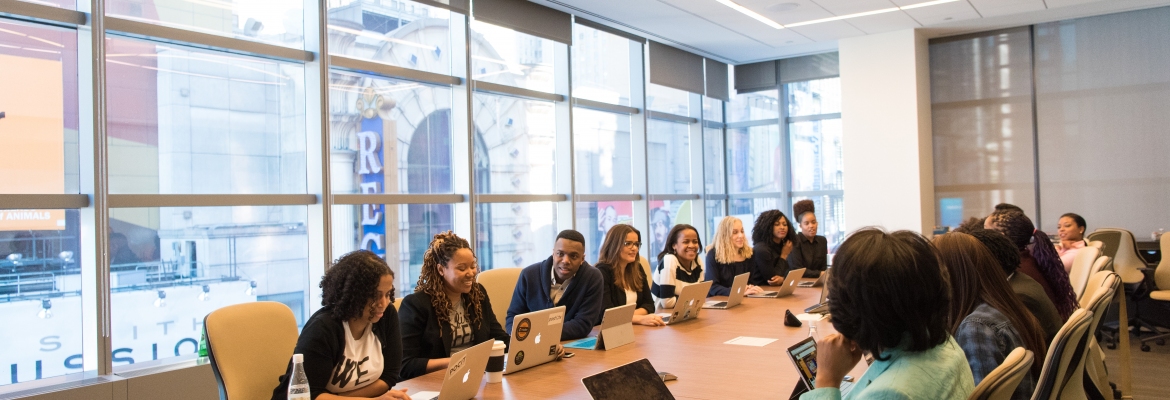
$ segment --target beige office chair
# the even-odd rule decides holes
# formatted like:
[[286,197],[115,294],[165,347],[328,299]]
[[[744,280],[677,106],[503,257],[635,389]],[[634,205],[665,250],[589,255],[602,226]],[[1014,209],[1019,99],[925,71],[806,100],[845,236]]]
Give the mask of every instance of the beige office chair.
[[1100,250],[1094,247],[1087,246],[1080,249],[1077,253],[1072,263],[1069,273],[1069,281],[1079,301],[1082,297],[1092,271],[1092,268],[1096,260],[1100,255]]
[[1017,347],[1005,358],[1001,365],[989,373],[980,383],[968,398],[968,400],[1010,400],[1014,392],[1028,373],[1034,360],[1033,353],[1021,347]]
[[645,257],[639,257],[641,265],[645,274],[647,280],[646,284],[650,284],[654,280],[652,273],[651,265]]
[[[1155,271],[1154,276],[1155,290],[1152,290],[1149,295],[1151,300],[1162,302],[1170,302],[1170,260],[1167,259],[1170,254],[1170,234],[1162,234],[1160,240],[1160,247],[1162,258]],[[1160,333],[1153,336],[1141,339],[1141,349],[1144,353],[1150,351],[1150,347],[1147,342],[1154,341],[1161,345],[1167,337],[1170,337],[1170,333]]]
[[1112,258],[1115,272],[1119,275],[1125,284],[1131,284],[1140,283],[1144,278],[1141,269],[1147,266],[1136,250],[1136,244],[1133,234],[1127,230],[1115,228],[1099,228],[1088,236],[1089,241],[1099,240],[1105,243],[1104,255]]
[[220,398],[233,400],[270,398],[280,378],[287,370],[295,348],[298,336],[296,318],[287,306],[278,302],[262,301],[228,306],[216,310],[205,316],[204,325],[206,330],[208,351],[213,371],[219,387]]
[[1109,384],[1109,377],[1104,361],[1105,355],[1096,339],[1094,333],[1102,322],[1103,317],[1115,298],[1115,293],[1120,287],[1120,278],[1114,273],[1107,271],[1102,271],[1093,276],[1080,303],[1081,308],[1094,312],[1087,335],[1088,346],[1084,374],[1091,386],[1086,385],[1086,389],[1095,388],[1102,398],[1111,399],[1113,395],[1112,389]]
[[492,310],[501,326],[505,326],[508,308],[510,305],[513,294],[520,275],[523,269],[521,268],[498,268],[481,272],[477,277],[478,282],[484,287],[491,302],[492,306]]
[[1045,358],[1041,374],[1037,382],[1036,392],[1032,395],[1032,400],[1082,400],[1086,398],[1083,383],[1084,357],[1088,329],[1092,319],[1092,312],[1082,309],[1077,309],[1069,318],[1056,335],[1049,347]]
[[1104,244],[1102,241],[1091,241],[1087,244],[1090,246],[1098,248],[1103,250]]
[[1091,271],[1090,276],[1094,275],[1098,272],[1105,271],[1113,272],[1112,263],[1112,258],[1108,256],[1102,255],[1095,261]]
[[396,310],[400,310],[400,306],[402,302],[403,299],[400,297],[396,297],[398,298],[395,298],[393,305]]

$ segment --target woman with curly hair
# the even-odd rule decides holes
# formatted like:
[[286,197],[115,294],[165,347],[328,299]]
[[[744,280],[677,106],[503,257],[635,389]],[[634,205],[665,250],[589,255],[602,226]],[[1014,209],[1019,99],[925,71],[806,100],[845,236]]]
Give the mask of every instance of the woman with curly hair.
[[1017,210],[1000,210],[991,214],[985,221],[985,228],[1002,233],[1020,250],[1020,265],[1019,270],[1036,280],[1044,289],[1046,294],[1057,308],[1064,321],[1079,307],[1076,296],[1060,258],[1045,232],[1037,229],[1025,214]]
[[768,210],[758,215],[752,230],[753,252],[752,258],[756,265],[756,270],[752,275],[751,283],[758,285],[770,285],[774,286],[782,284],[788,271],[788,264],[787,260],[792,250],[796,236],[787,217],[780,210]]
[[[394,273],[382,259],[372,252],[361,250],[344,255],[327,270],[319,285],[322,290],[322,308],[313,314],[304,326],[293,353],[303,354],[304,369],[313,399],[357,398],[382,399],[409,399],[405,389],[390,390],[398,381],[403,357],[398,314],[391,305],[394,301]],[[286,399],[289,375],[287,371],[273,392],[273,399]]]
[[654,313],[655,307],[647,277],[639,261],[640,257],[638,252],[641,245],[641,236],[638,230],[627,224],[616,224],[609,230],[601,246],[596,267],[602,274],[603,282],[602,308],[607,309],[636,303],[636,308],[632,319],[632,323],[649,326],[665,326],[663,319]]
[[414,293],[405,297],[400,307],[404,354],[402,364],[402,379],[408,379],[446,368],[452,354],[488,340],[508,341],[509,336],[498,322],[485,289],[475,281],[478,270],[477,260],[467,241],[449,231],[435,235],[423,257],[423,262]]

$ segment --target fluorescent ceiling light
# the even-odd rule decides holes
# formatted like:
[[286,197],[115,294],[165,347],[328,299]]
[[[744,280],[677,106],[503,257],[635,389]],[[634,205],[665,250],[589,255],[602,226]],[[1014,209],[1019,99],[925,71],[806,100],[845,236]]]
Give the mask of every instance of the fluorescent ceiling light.
[[778,29],[790,28],[854,18],[880,14],[896,11],[906,10],[948,3],[959,1],[957,0],[939,0],[929,1],[901,7],[894,7],[851,14],[782,25],[768,18],[730,0],[716,0],[716,1],[757,20],[764,23],[773,28]]

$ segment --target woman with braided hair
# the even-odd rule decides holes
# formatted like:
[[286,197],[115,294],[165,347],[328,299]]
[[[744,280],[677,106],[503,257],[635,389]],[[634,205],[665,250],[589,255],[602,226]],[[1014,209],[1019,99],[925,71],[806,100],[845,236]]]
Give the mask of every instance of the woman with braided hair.
[[423,257],[423,263],[414,293],[405,297],[400,307],[403,346],[402,377],[408,379],[446,368],[452,354],[488,340],[508,341],[509,337],[497,320],[486,291],[476,280],[478,269],[477,260],[467,241],[449,231],[435,235]]
[[998,210],[990,215],[985,222],[985,228],[1002,233],[1013,243],[1020,252],[1020,266],[1018,270],[1026,274],[1040,284],[1065,321],[1079,306],[1067,273],[1060,258],[1045,232],[1036,229],[1031,220],[1023,213],[1017,210]]

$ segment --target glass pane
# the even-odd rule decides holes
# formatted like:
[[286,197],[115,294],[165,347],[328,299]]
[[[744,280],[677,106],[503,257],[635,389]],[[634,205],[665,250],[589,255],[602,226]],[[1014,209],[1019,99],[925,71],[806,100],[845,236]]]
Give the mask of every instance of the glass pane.
[[783,174],[779,129],[777,125],[766,125],[747,128],[727,129],[728,175],[730,193],[759,193],[780,192]]
[[631,105],[630,92],[631,69],[630,58],[632,47],[640,46],[625,38],[580,25],[575,24],[573,29],[575,35],[572,56],[573,97],[626,106]]
[[840,78],[828,78],[817,80],[790,83],[785,86],[789,96],[788,107],[788,117],[824,114],[841,113]]
[[713,238],[715,234],[718,222],[726,215],[725,206],[725,201],[721,200],[710,200],[705,202],[706,206],[707,221],[706,222],[706,232],[702,241],[705,246],[713,243]]
[[303,1],[240,0],[172,1],[149,2],[134,0],[106,0],[106,14],[131,20],[249,41],[254,41],[298,49],[304,49],[304,32]]
[[778,119],[780,107],[778,90],[773,89],[747,93],[733,93],[730,101],[727,106],[728,123],[763,120],[770,119]]
[[691,181],[690,125],[686,124],[655,120],[649,120],[648,127],[648,141],[647,145],[649,189],[651,194],[692,194]]
[[627,194],[632,192],[632,169],[630,127],[631,119],[628,115],[610,113],[579,108],[575,108],[573,117],[576,181],[576,192],[582,194]]
[[[815,214],[818,224],[818,235],[823,236],[827,239],[828,247],[830,253],[835,252],[836,247],[843,241],[846,235],[845,227],[843,195],[828,195],[809,197],[793,197],[792,201],[787,210],[783,210],[786,215],[790,215],[791,205],[801,200],[808,199],[812,199],[815,206]],[[799,226],[796,226],[796,233],[800,234]]]
[[756,219],[762,212],[775,209],[782,211],[786,215],[791,215],[791,205],[785,205],[778,195],[776,197],[758,198],[739,198],[730,200],[730,215],[737,217],[741,220],[750,239],[750,231]]
[[789,124],[792,167],[792,191],[827,190],[841,190],[843,186],[842,131],[840,119],[827,119],[829,120],[808,121]]
[[304,69],[302,65],[120,38],[109,40],[107,57],[109,157],[110,192],[141,194],[201,194],[218,193],[251,194],[306,193],[306,147],[304,91]]
[[242,206],[238,207],[189,207],[110,209],[111,305],[114,366],[196,354],[201,336],[203,318],[211,311],[228,305],[265,300],[282,302],[292,310],[299,326],[303,325],[310,302],[320,301],[308,297],[308,237],[305,223],[307,211],[306,206]]
[[412,204],[395,205],[371,204],[367,205],[334,205],[332,214],[333,236],[332,251],[335,257],[359,249],[369,250],[383,257],[395,273],[395,284],[397,292],[402,297],[413,292],[420,272],[424,253],[435,234],[454,229],[454,204]]
[[513,97],[475,93],[474,98],[474,123],[476,129],[473,164],[476,172],[475,193],[506,194],[546,194],[555,193],[555,170],[556,130],[554,104],[549,102],[522,99]]
[[648,201],[649,209],[649,232],[643,232],[643,240],[646,252],[652,267],[656,268],[658,264],[657,255],[663,251],[670,231],[674,225],[683,224],[696,225],[696,221],[693,220],[694,212],[693,208],[697,202],[692,200],[672,201]]
[[535,202],[533,203],[483,203],[476,210],[477,229],[484,228],[478,232],[479,238],[477,249],[490,249],[485,255],[483,250],[477,256],[482,270],[513,267],[523,267],[542,261],[551,256],[554,240],[557,234],[555,202]]
[[0,21],[0,148],[9,150],[0,159],[0,194],[52,194],[79,193],[77,31],[58,29],[38,25]]
[[673,88],[647,83],[646,87],[647,91],[647,109],[682,116],[690,116],[690,99],[691,93]]
[[555,46],[565,46],[550,40],[541,38],[482,22],[473,20],[471,24],[472,74],[474,80],[487,82],[551,93],[555,88],[554,74],[555,56]]
[[451,11],[405,0],[382,1],[378,0],[329,0],[329,53],[407,68],[451,75]]
[[[586,261],[591,264],[596,264],[599,254],[599,249],[609,229],[618,224],[633,224],[633,202],[625,201],[614,201],[610,202],[576,202],[577,212],[577,230],[586,237]],[[549,247],[551,251],[551,242]]]
[[[452,153],[451,88],[349,73],[333,72],[330,79],[331,130],[330,134],[332,183],[333,193],[379,193],[445,194],[452,193]],[[385,166],[396,166],[395,170],[387,172]]]
[[708,194],[722,194],[726,192],[725,187],[724,138],[723,129],[709,128],[705,128],[703,133],[704,151],[704,176],[705,192]]
[[78,210],[0,210],[0,317],[5,321],[0,326],[0,343],[4,343],[4,349],[0,354],[0,364],[6,367],[0,385],[4,385],[63,375],[82,371],[83,341],[81,291],[81,259],[94,257],[80,253],[80,219]]
[[704,96],[703,99],[703,118],[705,121],[724,122],[724,117],[723,102],[720,100],[711,98]]

